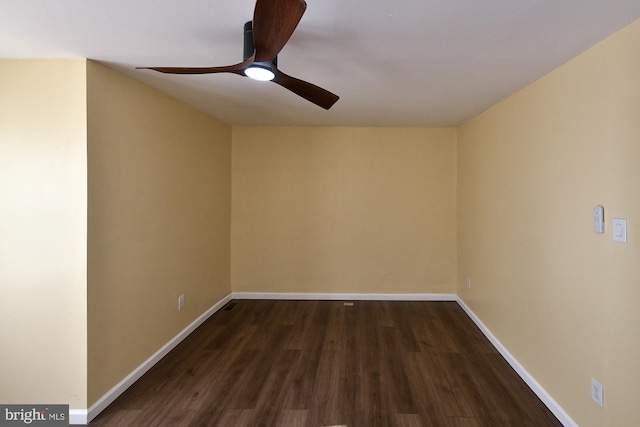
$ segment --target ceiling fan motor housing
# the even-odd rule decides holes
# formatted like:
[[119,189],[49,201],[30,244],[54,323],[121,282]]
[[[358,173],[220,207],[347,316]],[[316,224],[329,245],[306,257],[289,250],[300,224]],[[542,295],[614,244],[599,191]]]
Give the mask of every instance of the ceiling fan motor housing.
[[[250,58],[253,54],[255,49],[253,36],[252,21],[249,21],[244,24],[244,32],[243,55],[243,62]],[[277,66],[277,56],[272,60],[274,61],[257,62],[254,64],[263,64],[270,68],[269,65]]]

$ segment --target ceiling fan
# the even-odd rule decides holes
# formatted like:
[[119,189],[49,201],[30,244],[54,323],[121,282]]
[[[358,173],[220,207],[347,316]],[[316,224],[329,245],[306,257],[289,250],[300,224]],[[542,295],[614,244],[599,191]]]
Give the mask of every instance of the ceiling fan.
[[322,88],[302,80],[290,76],[277,69],[277,55],[288,41],[303,15],[306,9],[306,2],[302,0],[256,0],[253,21],[247,22],[244,27],[244,49],[243,62],[234,65],[217,67],[136,67],[140,69],[148,69],[170,74],[195,74],[232,73],[258,80],[272,81],[313,103],[327,110],[331,108],[340,97]]

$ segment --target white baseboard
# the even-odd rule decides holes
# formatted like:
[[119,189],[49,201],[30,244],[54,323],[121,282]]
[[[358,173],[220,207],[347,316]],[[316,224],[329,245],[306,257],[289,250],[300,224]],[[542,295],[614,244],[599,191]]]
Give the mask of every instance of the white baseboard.
[[579,427],[578,425],[551,396],[519,362],[515,358],[491,332],[470,308],[466,305],[462,299],[458,297],[457,300],[461,307],[489,340],[492,344],[511,366],[516,372],[526,383],[529,387],[565,427]]
[[245,292],[234,292],[230,295],[234,299],[260,299],[283,300],[329,300],[333,301],[338,300],[358,300],[362,301],[366,300],[373,301],[457,301],[458,297],[454,294],[379,294],[357,293],[267,293]]
[[82,410],[70,409],[69,414],[69,425],[84,425],[88,424],[88,410],[84,409]]
[[136,381],[140,378],[159,361],[195,330],[200,325],[232,299],[231,293],[210,308],[179,333],[120,382],[111,389],[87,410],[76,410],[70,411],[70,425],[81,424],[87,424],[92,420],[114,401]]

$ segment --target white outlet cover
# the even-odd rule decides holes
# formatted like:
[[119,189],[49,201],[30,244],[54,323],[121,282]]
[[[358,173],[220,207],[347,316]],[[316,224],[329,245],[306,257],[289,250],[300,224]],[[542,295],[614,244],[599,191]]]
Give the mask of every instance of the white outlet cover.
[[619,242],[623,243],[627,243],[627,223],[626,219],[617,218],[613,218],[613,240]]
[[591,398],[601,407],[603,407],[603,389],[602,385],[595,380],[591,378]]

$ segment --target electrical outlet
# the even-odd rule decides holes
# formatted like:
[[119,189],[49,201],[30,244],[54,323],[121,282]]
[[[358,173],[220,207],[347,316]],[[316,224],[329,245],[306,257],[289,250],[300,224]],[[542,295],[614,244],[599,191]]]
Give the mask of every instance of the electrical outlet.
[[595,380],[591,378],[591,398],[601,407],[603,407],[603,389],[602,385]]
[[467,278],[467,289],[471,289],[471,279],[469,278]]
[[178,310],[182,310],[184,307],[184,295],[180,295],[178,299]]

